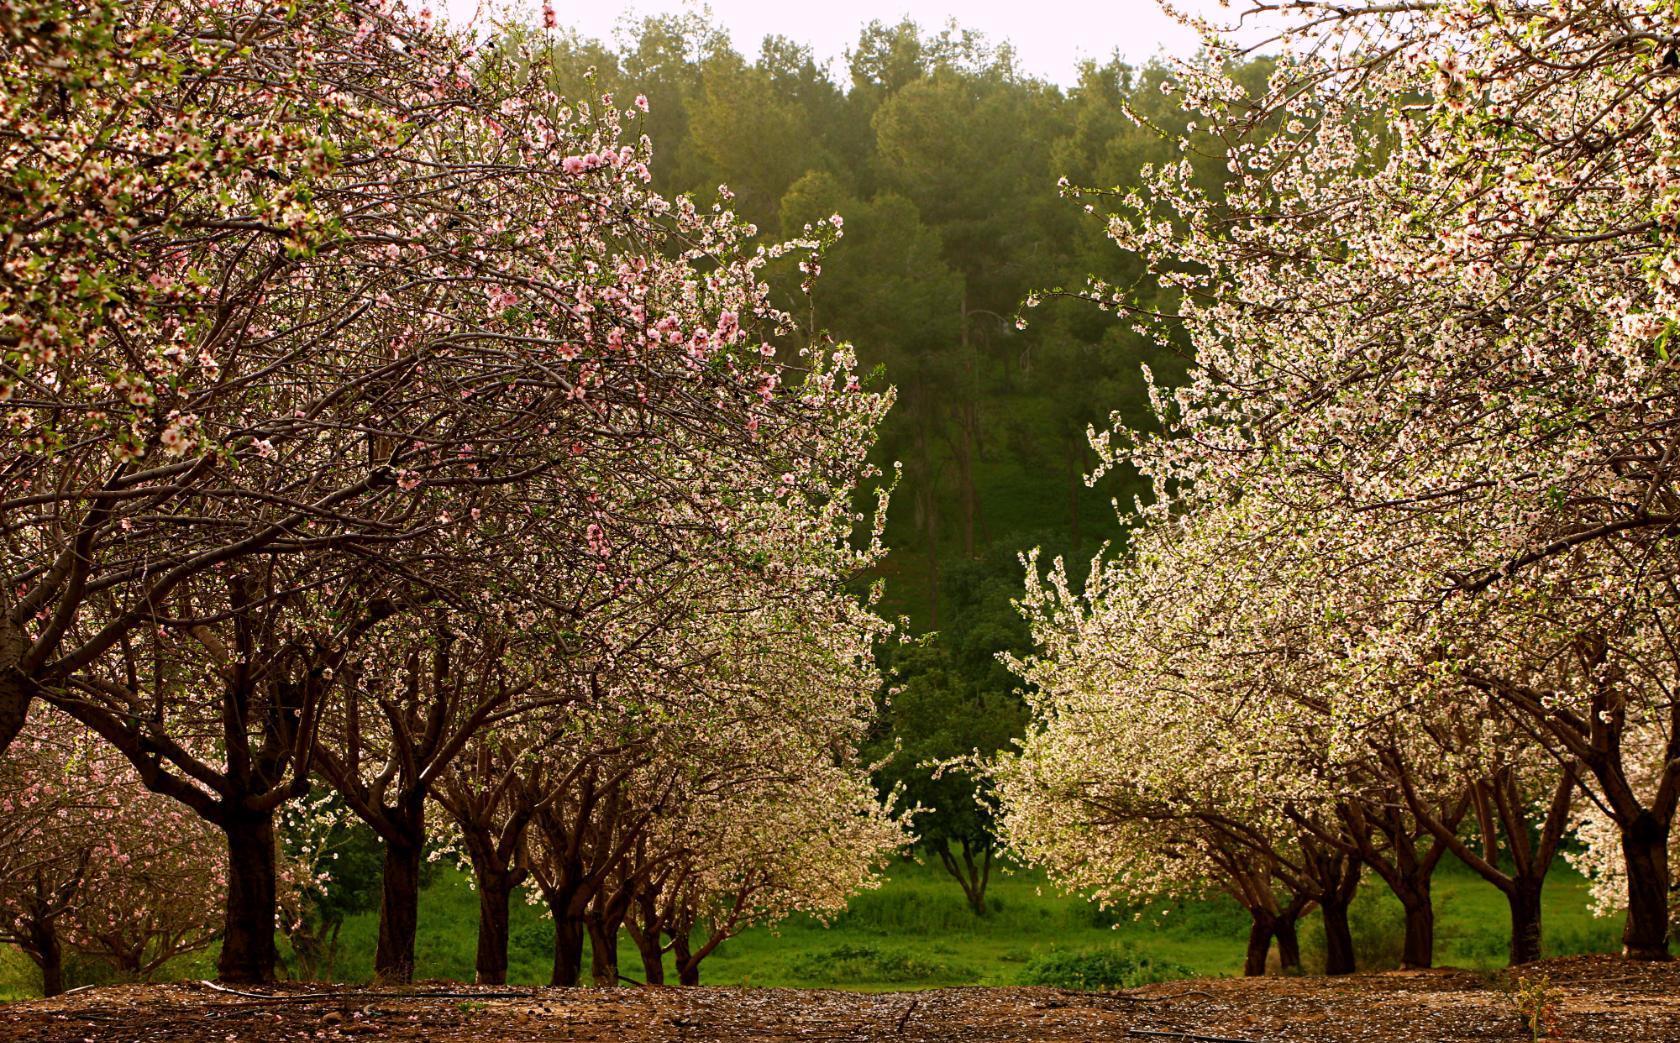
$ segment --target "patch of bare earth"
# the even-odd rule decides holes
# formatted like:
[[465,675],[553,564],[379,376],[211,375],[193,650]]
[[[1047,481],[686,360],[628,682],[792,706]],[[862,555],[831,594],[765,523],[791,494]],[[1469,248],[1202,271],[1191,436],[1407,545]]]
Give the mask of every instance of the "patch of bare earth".
[[[1193,1041],[1215,1039],[1314,1043],[1516,1041],[1530,1037],[1501,984],[1485,975],[1445,970],[1322,978],[1221,979],[1170,983],[1117,993],[1091,994],[1021,988],[968,988],[879,995],[823,991],[724,988],[581,990],[467,987],[437,984],[404,989],[285,986],[236,994],[200,984],[110,987],[0,1008],[0,1040],[36,1043],[258,1043],[262,1041],[394,1040],[433,1043],[602,1043],[751,1041],[767,1043],[1084,1043],[1101,1040]],[[1629,964],[1607,956],[1551,960],[1523,972],[1548,975],[1552,983],[1548,1038],[1553,1040],[1680,1043],[1680,965]]]

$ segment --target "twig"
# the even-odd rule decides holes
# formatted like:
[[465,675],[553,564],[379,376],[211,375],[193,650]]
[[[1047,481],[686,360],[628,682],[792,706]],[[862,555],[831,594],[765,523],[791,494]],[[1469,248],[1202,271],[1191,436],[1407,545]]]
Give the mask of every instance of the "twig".
[[919,997],[913,997],[910,1003],[898,1019],[895,1028],[895,1034],[902,1034],[909,1019],[916,1009],[919,1003]]
[[343,994],[338,992],[267,994],[251,992],[227,987],[209,980],[198,980],[196,984],[221,993],[254,999],[270,1001],[297,1001],[320,998],[335,998]]
[[263,994],[230,988],[207,980],[202,980],[194,983],[222,993],[238,996],[265,1003],[305,1002],[324,999],[345,1001],[354,1000],[393,1000],[422,1001],[432,999],[506,999],[530,996],[530,990],[484,991],[480,990],[412,991],[396,991],[392,990],[372,991],[349,989],[327,992]]
[[1126,1034],[1130,1037],[1149,1037],[1182,1039],[1199,1043],[1259,1043],[1259,1041],[1241,1037],[1230,1037],[1209,1035],[1187,1032],[1163,1030],[1129,1029]]

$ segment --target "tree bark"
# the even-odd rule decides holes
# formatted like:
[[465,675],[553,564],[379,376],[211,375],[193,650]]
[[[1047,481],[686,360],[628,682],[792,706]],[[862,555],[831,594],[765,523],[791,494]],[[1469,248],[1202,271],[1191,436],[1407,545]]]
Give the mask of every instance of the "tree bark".
[[485,871],[475,873],[479,899],[479,920],[475,966],[475,980],[477,984],[502,985],[507,982],[509,938],[509,906],[514,885],[510,874]]
[[652,986],[665,985],[663,952],[658,935],[644,934],[637,944],[642,963],[645,984]]
[[224,982],[248,984],[266,983],[274,981],[277,955],[274,936],[277,910],[276,889],[276,841],[272,811],[252,812],[240,808],[230,814],[222,824],[227,843],[228,869],[225,928],[218,966],[218,978]]
[[643,980],[646,985],[656,986],[665,984],[662,939],[662,933],[656,924],[651,930],[644,924],[639,928],[634,920],[626,922],[626,928],[639,953],[643,970]]
[[1274,925],[1274,936],[1278,949],[1281,972],[1287,974],[1299,974],[1301,970],[1300,948],[1297,930],[1297,916],[1292,914],[1278,916]]
[[1541,894],[1543,879],[1524,877],[1514,880],[1514,886],[1506,893],[1511,915],[1511,937],[1509,953],[1510,966],[1516,966],[1538,960],[1542,957],[1542,917]]
[[1641,811],[1631,826],[1622,830],[1622,845],[1627,870],[1628,910],[1623,935],[1623,954],[1631,960],[1667,960],[1670,956],[1668,944],[1669,891],[1670,877],[1668,862],[1668,828],[1647,811]]
[[582,950],[585,931],[581,918],[567,916],[560,912],[554,916],[555,938],[554,959],[550,985],[555,986],[574,987],[580,984],[582,967]]
[[1402,899],[1404,911],[1404,937],[1401,956],[1402,969],[1429,969],[1432,965],[1434,937],[1434,915],[1428,881],[1422,883],[1420,895],[1414,894]]
[[28,646],[20,630],[0,620],[0,754],[4,753],[25,726],[32,699],[32,686],[21,672],[14,665]]
[[951,852],[949,839],[938,842],[937,851],[943,867],[961,886],[970,909],[977,916],[984,916],[986,912],[985,899],[993,857],[993,846],[989,841],[984,844],[980,861],[977,865],[973,844],[965,837],[960,840],[962,860],[959,864]]
[[1251,925],[1248,937],[1243,975],[1251,977],[1263,976],[1274,932],[1273,918],[1262,910],[1251,910]]
[[406,984],[413,981],[422,852],[421,845],[387,841],[382,876],[382,892],[375,960],[375,977],[381,981]]
[[594,985],[598,987],[615,987],[619,981],[617,955],[618,930],[616,924],[599,917],[591,916],[586,922],[591,948],[591,972]]
[[699,961],[693,957],[686,932],[678,932],[673,938],[672,949],[679,975],[679,986],[699,986],[700,980]]
[[65,983],[62,947],[54,921],[50,918],[31,924],[31,955],[39,967],[42,977],[42,993],[45,998],[61,994],[65,989]]
[[1325,970],[1326,975],[1341,975],[1353,973],[1356,969],[1351,931],[1348,915],[1348,903],[1337,896],[1327,896],[1319,901],[1325,936],[1326,965]]

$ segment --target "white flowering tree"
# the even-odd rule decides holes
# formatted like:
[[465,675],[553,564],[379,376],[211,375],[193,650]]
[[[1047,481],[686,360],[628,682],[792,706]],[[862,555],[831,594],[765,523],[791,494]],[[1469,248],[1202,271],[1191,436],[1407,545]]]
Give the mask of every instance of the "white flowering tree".
[[[1322,705],[1351,749],[1397,713],[1423,712],[1406,736],[1478,703],[1509,764],[1537,755],[1578,774],[1583,795],[1614,827],[1627,888],[1626,954],[1666,957],[1669,835],[1680,793],[1680,706],[1673,696],[1679,663],[1669,638],[1674,610],[1673,366],[1668,345],[1680,275],[1674,240],[1675,20],[1668,5],[1640,2],[1532,4],[1518,0],[1335,4],[1293,0],[1249,5],[1280,54],[1268,83],[1252,91],[1225,74],[1239,47],[1208,25],[1208,53],[1183,67],[1169,88],[1226,149],[1229,175],[1220,193],[1205,193],[1182,160],[1153,168],[1145,189],[1108,200],[1113,240],[1141,257],[1178,302],[1165,313],[1133,309],[1127,293],[1095,283],[1084,295],[1195,351],[1187,385],[1155,391],[1156,425],[1123,418],[1094,439],[1104,466],[1135,465],[1154,482],[1156,497],[1140,523],[1164,530],[1205,512],[1236,511],[1220,529],[1233,559],[1268,562],[1269,573],[1244,565],[1238,598],[1277,607],[1292,639],[1287,647],[1253,645],[1284,681],[1280,694]],[[1657,772],[1637,768],[1655,743]]]

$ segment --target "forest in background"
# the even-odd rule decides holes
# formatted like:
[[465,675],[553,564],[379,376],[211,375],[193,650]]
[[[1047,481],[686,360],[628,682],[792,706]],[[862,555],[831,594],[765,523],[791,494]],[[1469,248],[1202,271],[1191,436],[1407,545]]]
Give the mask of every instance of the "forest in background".
[[[810,329],[856,345],[861,360],[898,391],[876,451],[880,464],[902,468],[888,524],[883,608],[925,638],[887,651],[897,690],[886,702],[876,751],[901,750],[879,779],[930,809],[917,819],[925,855],[944,861],[980,911],[994,838],[967,779],[954,774],[935,780],[925,762],[1004,747],[1025,724],[1017,680],[996,657],[1028,650],[1028,632],[1012,603],[1022,590],[1021,551],[1033,547],[1080,562],[1120,534],[1113,503],[1124,508],[1147,489],[1119,474],[1089,487],[1088,425],[1106,426],[1112,410],[1143,424],[1149,413],[1142,367],[1170,382],[1185,364],[1111,314],[1075,301],[1057,307],[1056,291],[1081,292],[1091,276],[1147,297],[1153,284],[1133,258],[1112,248],[1103,221],[1060,193],[1060,185],[1134,187],[1147,166],[1175,157],[1187,116],[1163,87],[1165,66],[1090,61],[1067,90],[1022,72],[1011,49],[958,26],[868,23],[840,62],[826,65],[803,42],[768,36],[753,57],[736,50],[722,25],[693,12],[628,22],[611,44],[565,33],[556,51],[555,87],[570,97],[646,95],[650,108],[640,127],[654,145],[654,187],[666,196],[689,195],[703,207],[722,200],[773,238],[797,236],[806,225],[841,214],[845,236],[828,251],[809,300],[797,292],[798,274],[782,272],[783,293]],[[1046,301],[1022,327],[1023,301],[1036,293]]]

